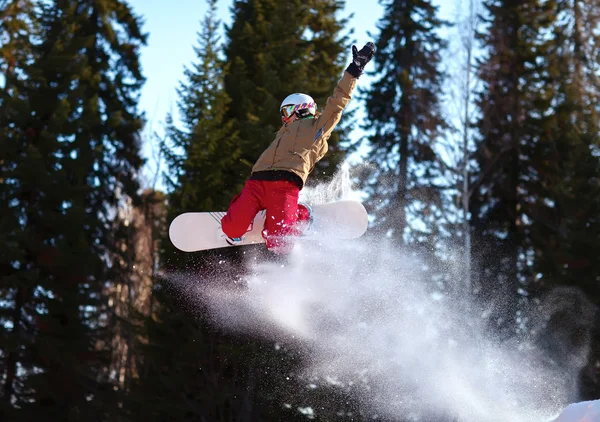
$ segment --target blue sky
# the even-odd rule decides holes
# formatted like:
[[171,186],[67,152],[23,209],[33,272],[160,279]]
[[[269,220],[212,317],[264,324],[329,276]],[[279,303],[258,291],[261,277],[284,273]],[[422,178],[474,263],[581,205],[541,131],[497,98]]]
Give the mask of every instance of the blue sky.
[[[196,43],[197,35],[208,8],[206,0],[174,0],[167,3],[163,0],[128,0],[135,13],[142,16],[144,20],[143,30],[148,34],[148,42],[141,52],[141,61],[143,73],[147,79],[141,95],[140,108],[145,112],[147,121],[144,139],[149,139],[149,134],[153,132],[161,133],[165,117],[170,112],[176,112],[176,87],[183,78],[183,68],[196,60],[193,48]],[[368,32],[377,35],[376,24],[382,15],[384,9],[374,0],[346,0],[344,16],[354,15],[349,24],[349,29],[354,28],[353,38],[359,47],[367,41],[376,41],[367,36]],[[143,154],[148,160],[145,172],[146,183],[150,183],[156,168],[156,161],[153,157],[153,150],[150,142],[144,142]],[[231,22],[230,10],[233,0],[222,0],[218,3],[219,19],[227,25]],[[434,2],[441,5],[441,16],[448,19],[455,9],[452,5],[462,0],[439,0]],[[362,83],[368,84],[368,79]],[[157,188],[163,187],[158,183]]]

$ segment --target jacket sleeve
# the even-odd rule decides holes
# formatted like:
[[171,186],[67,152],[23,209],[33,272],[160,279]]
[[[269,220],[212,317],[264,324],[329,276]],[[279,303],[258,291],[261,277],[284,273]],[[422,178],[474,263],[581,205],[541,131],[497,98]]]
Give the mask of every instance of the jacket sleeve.
[[333,95],[328,98],[326,105],[320,116],[316,119],[315,126],[317,131],[314,139],[314,143],[326,141],[330,137],[331,133],[340,120],[344,110],[350,101],[352,93],[357,83],[357,79],[349,73],[345,71],[337,86],[334,90]]

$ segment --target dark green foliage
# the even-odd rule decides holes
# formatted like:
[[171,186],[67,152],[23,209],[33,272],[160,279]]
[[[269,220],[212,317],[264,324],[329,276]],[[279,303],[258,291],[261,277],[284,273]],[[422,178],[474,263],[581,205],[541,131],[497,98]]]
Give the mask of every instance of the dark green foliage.
[[[598,285],[600,278],[600,265],[596,257],[600,246],[600,170],[598,105],[600,98],[600,83],[596,77],[599,38],[593,29],[600,23],[599,11],[595,2],[566,0],[550,2],[553,11],[549,15],[551,39],[546,50],[547,69],[544,81],[544,94],[552,93],[552,99],[540,121],[541,135],[532,152],[536,174],[530,193],[531,238],[534,274],[528,290],[535,298],[557,287],[564,286],[581,290],[593,304],[600,304]],[[596,398],[600,388],[598,366],[600,359],[600,342],[594,340],[584,379],[586,387],[583,393],[585,398]],[[581,347],[582,332],[572,332],[567,349]]]
[[220,22],[216,20],[216,0],[210,3],[210,11],[203,23],[202,31],[198,38],[198,44],[194,49],[199,61],[185,71],[186,82],[180,83],[178,106],[182,124],[178,124],[172,115],[168,116],[167,142],[163,147],[171,173],[166,180],[169,189],[171,209],[175,209],[179,212],[192,211],[225,210],[231,198],[243,185],[244,179],[233,170],[241,154],[239,140],[233,126],[233,122],[225,118],[231,100],[223,88],[223,82],[226,66],[219,56],[220,48],[218,33]]
[[[166,141],[161,146],[169,170],[165,179],[170,194],[167,221],[172,221],[179,213],[199,211],[225,211],[234,195],[240,191],[245,181],[244,177],[236,170],[242,155],[242,149],[237,132],[234,127],[234,122],[226,118],[231,101],[223,86],[227,65],[219,55],[221,48],[218,32],[220,23],[216,18],[216,1],[210,0],[209,10],[198,35],[198,45],[194,48],[198,58],[196,63],[190,68],[185,69],[186,81],[181,83],[178,90],[179,97],[178,106],[181,124],[171,115],[167,116],[167,125]],[[180,259],[180,254],[166,241],[163,258],[167,265],[179,265],[170,263],[172,255]],[[213,253],[204,253],[199,256],[211,256]],[[191,256],[192,262],[197,257]]]
[[481,294],[487,299],[498,300],[498,308],[490,319],[505,329],[507,335],[515,334],[515,314],[518,303],[517,289],[527,275],[526,260],[529,239],[527,235],[526,214],[527,191],[532,175],[530,151],[534,142],[539,136],[539,129],[536,121],[541,99],[538,89],[540,74],[539,61],[542,51],[536,41],[544,19],[543,10],[537,6],[537,0],[525,2],[501,1],[485,1],[487,32],[478,37],[488,52],[487,56],[479,63],[478,74],[483,83],[482,92],[475,100],[481,115],[476,124],[478,132],[476,159],[479,170],[472,182],[472,193],[469,206],[472,213],[474,271],[480,282]]
[[[22,375],[18,372],[20,367],[27,371],[33,367],[33,359],[29,352],[35,339],[32,321],[26,325],[23,316],[25,308],[29,304],[36,281],[36,273],[24,269],[22,264],[33,259],[23,246],[28,242],[28,235],[21,227],[22,211],[15,208],[21,195],[18,177],[26,170],[17,167],[24,159],[23,155],[26,138],[20,126],[21,121],[27,117],[27,83],[21,76],[25,70],[26,64],[33,56],[31,39],[35,37],[38,28],[32,4],[28,2],[12,2],[0,4],[0,36],[4,42],[0,46],[0,68],[1,72],[0,87],[0,124],[2,128],[0,135],[0,239],[2,251],[0,255],[0,327],[1,389],[0,418],[16,420],[18,413],[12,403],[22,403],[32,391],[28,390]],[[31,334],[26,333],[30,327]]]
[[[593,303],[598,303],[597,283],[600,270],[593,256],[600,246],[598,232],[600,163],[598,159],[598,81],[593,74],[597,72],[597,41],[591,28],[598,23],[597,6],[585,1],[518,2],[487,1],[489,32],[479,37],[491,53],[480,66],[480,75],[485,87],[477,102],[482,114],[478,127],[480,135],[477,158],[479,167],[471,203],[474,238],[474,256],[478,258],[478,275],[483,295],[497,301],[497,310],[490,319],[511,336],[518,329],[530,329],[526,324],[519,324],[517,312],[524,309],[525,300],[519,298],[519,290],[536,300],[558,288],[579,290]],[[573,326],[566,316],[548,314],[537,317],[548,319],[543,336],[562,336],[561,331],[569,333],[566,342],[559,347],[570,352],[557,357],[559,365],[573,365],[568,356],[586,348],[587,329]],[[591,398],[597,396],[597,364],[600,354],[598,344],[594,341],[588,365],[584,372],[585,397]],[[552,353],[559,349],[557,345],[541,337],[538,341]],[[565,292],[565,304],[571,305]]]
[[594,258],[590,255],[599,245],[599,189],[600,164],[598,150],[599,140],[598,101],[600,97],[600,83],[592,74],[596,69],[595,58],[598,53],[596,45],[599,39],[584,30],[583,25],[593,25],[589,18],[594,17],[593,13],[585,13],[585,2],[558,1],[554,6],[556,12],[552,16],[552,39],[547,52],[548,68],[545,81],[547,92],[553,92],[552,103],[547,106],[553,113],[546,112],[544,118],[540,119],[540,127],[543,134],[533,150],[536,170],[535,199],[531,205],[533,220],[531,227],[534,247],[536,252],[535,271],[543,276],[535,286],[544,289],[556,284],[578,285],[596,301],[600,300],[594,287],[600,274]]
[[143,80],[139,70],[136,48],[146,40],[139,30],[138,19],[123,2],[58,1],[37,3],[19,2],[33,8],[22,13],[30,30],[30,37],[17,37],[13,46],[8,45],[8,68],[5,88],[0,96],[0,125],[5,129],[0,134],[2,149],[0,199],[2,206],[2,295],[9,310],[3,316],[4,321],[1,349],[11,355],[3,369],[3,398],[20,409],[20,420],[104,420],[116,409],[111,381],[105,369],[109,360],[103,291],[108,282],[107,257],[114,252],[111,221],[113,209],[120,194],[136,195],[136,174],[142,163],[139,153],[138,133],[143,123],[136,107],[136,96]]
[[[439,192],[432,180],[440,174],[432,144],[446,126],[440,108],[440,99],[443,75],[440,69],[441,51],[447,45],[436,32],[446,24],[436,17],[438,7],[427,0],[410,1],[381,1],[385,8],[383,17],[378,24],[380,34],[376,44],[377,52],[374,59],[375,67],[373,73],[376,79],[366,94],[367,120],[365,128],[372,132],[367,138],[367,145],[370,149],[366,157],[369,167],[363,177],[366,191],[369,195],[370,213],[377,217],[378,230],[391,233],[398,242],[403,242],[409,230],[408,215],[412,213],[423,220],[427,220],[427,214],[435,214],[435,208],[440,206]],[[413,240],[424,241],[419,238],[418,229],[413,227],[412,232]]]

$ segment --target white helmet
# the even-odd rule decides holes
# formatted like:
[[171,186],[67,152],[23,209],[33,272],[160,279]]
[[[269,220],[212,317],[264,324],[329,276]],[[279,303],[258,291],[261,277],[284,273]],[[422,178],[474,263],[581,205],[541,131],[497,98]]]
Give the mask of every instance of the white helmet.
[[289,120],[292,116],[295,113],[299,119],[315,116],[317,108],[317,106],[313,98],[308,95],[300,93],[294,93],[285,98],[281,104],[280,109],[281,116],[283,121]]

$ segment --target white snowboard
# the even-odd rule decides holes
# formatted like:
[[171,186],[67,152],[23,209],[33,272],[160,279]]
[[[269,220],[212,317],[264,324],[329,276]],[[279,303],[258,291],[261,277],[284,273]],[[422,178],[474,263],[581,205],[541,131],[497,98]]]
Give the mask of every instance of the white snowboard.
[[[345,200],[336,202],[312,206],[313,216],[313,223],[303,234],[300,239],[312,240],[333,238],[338,239],[353,239],[362,236],[366,231],[368,224],[368,215],[364,207],[359,201]],[[221,218],[227,213],[223,212],[189,212],[177,216],[171,223],[169,229],[170,240],[177,249],[187,252],[229,247],[221,230]],[[243,242],[236,244],[235,246],[264,243],[262,233],[266,213],[263,209],[255,218],[243,238]]]

